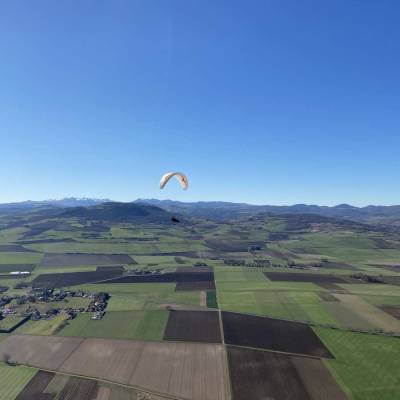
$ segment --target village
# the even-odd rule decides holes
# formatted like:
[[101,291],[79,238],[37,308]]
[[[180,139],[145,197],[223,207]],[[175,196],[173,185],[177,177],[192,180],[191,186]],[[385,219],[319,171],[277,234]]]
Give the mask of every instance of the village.
[[[82,290],[42,289],[34,289],[27,287],[27,292],[23,295],[10,294],[4,293],[0,298],[0,332],[11,332],[28,320],[38,321],[45,319],[50,319],[57,315],[65,315],[67,320],[72,320],[80,313],[92,313],[91,320],[99,320],[103,318],[109,297],[109,293],[102,293],[90,292]],[[14,288],[21,289],[20,283]],[[3,323],[8,321],[10,323]]]

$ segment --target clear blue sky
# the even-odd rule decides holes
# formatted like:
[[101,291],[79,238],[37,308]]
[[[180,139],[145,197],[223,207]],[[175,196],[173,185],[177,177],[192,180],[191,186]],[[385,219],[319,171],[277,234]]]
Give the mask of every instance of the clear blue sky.
[[[141,197],[171,198],[184,201],[221,200],[269,204],[315,203],[330,205],[344,202],[356,204],[400,204],[400,2],[359,0],[311,1],[286,0],[238,1],[205,0],[31,1],[0,1],[0,202],[78,196],[98,197],[126,201]],[[187,172],[192,185],[188,193],[171,184],[163,193],[158,188],[159,178],[164,172],[175,169]]]

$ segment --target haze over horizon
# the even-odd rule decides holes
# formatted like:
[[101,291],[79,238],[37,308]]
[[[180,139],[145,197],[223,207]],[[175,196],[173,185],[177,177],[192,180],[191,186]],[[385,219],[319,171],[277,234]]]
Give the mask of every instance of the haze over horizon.
[[[164,1],[74,2],[41,0],[34,3],[25,1],[0,3],[0,133],[2,152],[0,159],[0,203],[68,197],[72,193],[79,197],[108,198],[125,201],[141,198],[174,199],[180,201],[216,200],[276,205],[305,204],[334,205],[345,203],[357,206],[400,204],[399,170],[400,126],[398,107],[400,98],[399,3],[345,2],[254,1],[250,5],[240,1]],[[157,187],[162,173],[182,169],[189,177],[190,189],[185,193],[174,182],[161,192]]]
[[378,204],[373,204],[357,205],[346,203],[335,204],[331,205],[311,203],[276,204],[260,203],[255,203],[232,201],[225,201],[212,199],[204,200],[195,200],[186,202],[181,200],[172,199],[164,198],[166,199],[152,198],[138,198],[131,200],[123,201],[115,199],[106,199],[86,197],[80,197],[68,196],[70,197],[61,198],[32,200],[30,199],[14,202],[0,202],[0,205],[24,203],[27,202],[44,202],[42,203],[51,202],[60,202],[68,200],[87,201],[95,201],[99,203],[104,202],[118,202],[129,203],[142,200],[144,201],[147,200],[166,201],[187,203],[206,202],[225,202],[235,204],[246,204],[252,206],[261,206],[284,207],[289,207],[299,205],[314,206],[325,207],[329,207],[348,206],[360,208],[371,206],[400,206],[399,204],[390,204],[386,205]]

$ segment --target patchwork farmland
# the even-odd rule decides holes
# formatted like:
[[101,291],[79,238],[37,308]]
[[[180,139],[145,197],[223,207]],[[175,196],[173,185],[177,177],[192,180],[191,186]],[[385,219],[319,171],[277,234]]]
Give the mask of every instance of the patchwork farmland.
[[49,217],[42,222],[38,216],[2,217],[0,212],[0,327],[17,327],[0,333],[0,374],[1,400],[45,399],[128,400],[252,399],[256,400],[315,399],[392,400],[399,391],[400,371],[398,348],[400,296],[399,287],[400,272],[395,267],[400,251],[391,245],[400,242],[393,232],[390,242],[377,240],[378,234],[350,224],[313,222],[315,217],[302,216],[300,222],[293,216],[261,216],[226,222],[198,219],[190,225],[171,225],[168,217],[163,223],[140,221],[97,219],[78,217]]

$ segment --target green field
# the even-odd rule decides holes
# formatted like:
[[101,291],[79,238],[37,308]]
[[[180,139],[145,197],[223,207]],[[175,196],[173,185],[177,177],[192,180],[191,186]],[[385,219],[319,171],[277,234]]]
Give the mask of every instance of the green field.
[[36,264],[40,262],[43,256],[44,255],[40,253],[20,252],[0,252],[0,264]]
[[359,296],[361,297],[368,302],[372,304],[377,306],[386,305],[396,305],[400,306],[400,294],[397,296],[390,295],[386,295],[382,294],[383,295],[363,295]]
[[195,291],[181,291],[175,292],[175,283],[121,283],[119,284],[100,284],[80,285],[76,287],[85,290],[95,292],[106,292],[112,295],[108,303],[107,311],[124,311],[135,310],[156,309],[165,308],[165,304],[172,304],[199,305],[200,299],[199,292]]
[[11,243],[19,239],[23,233],[27,231],[27,229],[22,227],[17,227],[19,228],[12,228],[8,229],[0,230],[0,243]]
[[218,282],[245,282],[247,281],[254,282],[258,281],[263,282],[268,280],[263,273],[259,268],[234,267],[225,266],[227,267],[219,267],[214,269],[215,279]]
[[207,307],[212,308],[218,308],[218,304],[217,300],[216,293],[215,291],[207,291],[206,296],[206,301]]
[[348,290],[354,294],[361,295],[374,295],[395,296],[400,296],[400,291],[399,286],[397,286],[386,284],[374,284],[368,283],[370,284],[339,284],[339,286],[343,288]]
[[25,323],[16,329],[13,333],[18,334],[46,335],[52,335],[57,333],[63,326],[66,322],[67,317],[64,315],[58,315],[49,319],[43,319],[36,321],[29,320]]
[[10,330],[16,325],[22,321],[25,318],[18,315],[9,315],[2,319],[0,321],[0,330],[6,330],[6,331]]
[[152,310],[150,311],[108,311],[101,320],[91,320],[91,313],[80,314],[73,320],[68,321],[66,326],[58,333],[62,336],[73,336],[88,337],[147,340],[161,340],[163,335],[168,316],[168,311],[162,310]]
[[218,303],[221,310],[250,313],[269,316],[273,317],[305,321],[321,324],[333,324],[337,325],[338,321],[329,313],[323,305],[319,297],[315,292],[295,291],[281,291],[277,290],[271,291],[264,290],[248,291],[224,291],[218,292]]
[[317,333],[330,350],[335,355],[336,360],[324,361],[334,375],[354,400],[392,400],[397,399],[400,392],[400,338],[395,338],[376,335],[356,333],[322,328],[314,328]]
[[0,400],[14,400],[20,392],[37,372],[37,369],[21,366],[8,366],[7,364],[0,362]]
[[243,281],[245,282],[237,281],[224,282],[216,281],[217,290],[222,292],[229,291],[266,291],[264,290],[273,291],[312,291],[316,292],[322,289],[313,283],[307,282],[273,282],[265,280],[259,281]]
[[400,250],[396,249],[384,249],[377,247],[376,243],[364,234],[360,234],[337,232],[320,232],[318,233],[302,235],[301,240],[296,242],[282,243],[281,245],[288,250],[299,248],[305,249],[311,252],[335,259],[340,261],[359,266],[368,263],[376,261],[394,261],[400,257]]

